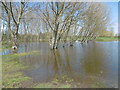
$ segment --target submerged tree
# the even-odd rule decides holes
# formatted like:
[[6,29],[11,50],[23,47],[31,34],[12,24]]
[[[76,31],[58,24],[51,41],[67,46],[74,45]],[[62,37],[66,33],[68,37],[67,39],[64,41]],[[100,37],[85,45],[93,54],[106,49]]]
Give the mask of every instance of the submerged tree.
[[51,2],[49,3],[44,3],[44,6],[41,5],[40,8],[40,13],[42,13],[41,18],[42,16],[42,19],[46,24],[47,29],[51,31],[53,33],[51,39],[52,39],[50,43],[52,48],[53,49],[58,47],[59,43],[60,40],[63,35],[66,35],[64,36],[68,35],[69,32],[73,25],[78,23],[79,19],[80,16],[82,11],[83,11],[84,5],[84,3],[80,3],[74,2],[76,3],[66,2]]

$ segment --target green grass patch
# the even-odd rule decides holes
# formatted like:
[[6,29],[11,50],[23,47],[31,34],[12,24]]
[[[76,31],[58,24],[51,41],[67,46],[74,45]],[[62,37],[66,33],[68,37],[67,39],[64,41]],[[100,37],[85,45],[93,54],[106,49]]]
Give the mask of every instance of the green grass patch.
[[2,55],[2,59],[5,60],[12,60],[17,58],[21,56],[32,55],[36,55],[40,53],[39,51],[30,51],[32,52],[19,53],[12,54],[6,55]]
[[81,81],[75,81],[71,78],[64,76],[63,76],[59,78],[55,78],[50,82],[44,83],[40,83],[34,86],[33,88],[78,88],[76,87],[81,88],[106,88],[105,84],[104,83],[93,78],[91,79],[93,80],[83,82],[83,80],[81,84]]
[[15,72],[17,73],[13,73],[5,74],[6,75],[2,74],[4,75],[3,78],[3,87],[8,88],[14,88],[12,87],[17,88],[21,87],[21,83],[27,80],[28,80],[32,79],[28,77],[23,75],[21,72]]
[[71,83],[72,85],[73,79],[69,77],[67,77],[67,75],[58,76],[56,75],[52,81],[45,83],[40,83],[34,86],[33,88],[70,88],[72,87]]
[[98,37],[97,36],[96,41],[116,41],[120,40],[120,36],[119,38],[117,37]]
[[2,78],[3,78],[2,82],[3,88],[17,88],[22,87],[22,84],[23,82],[31,80],[31,78],[24,75],[22,71],[23,70],[27,68],[27,66],[20,64],[19,59],[20,56],[33,55],[35,55],[39,53],[38,51],[30,51],[32,52],[20,53],[5,55],[3,55],[2,58],[2,72],[3,70],[2,74]]
[[35,86],[32,88],[71,88],[71,84],[61,83],[54,83],[51,82],[47,83],[42,83]]
[[89,77],[85,77],[88,78],[88,81],[82,82],[82,84],[80,80],[79,82],[74,80],[73,78],[66,75],[62,75],[62,76],[57,77],[59,76],[55,76],[55,78],[50,82],[44,83],[40,83],[34,86],[34,88],[77,88],[75,87],[84,88],[82,87],[87,88],[106,88],[106,84],[102,81],[101,81],[96,77],[89,76],[91,77],[87,76]]
[[3,88],[9,88],[22,87],[21,84],[23,82],[27,80],[28,80],[32,79],[28,77],[23,75],[24,74],[20,71],[26,68],[18,63],[18,64],[13,63],[15,64],[12,65],[8,64],[4,65],[3,63],[3,68],[2,79],[3,77],[2,82]]
[[106,88],[105,84],[104,84],[100,82],[96,82],[96,83],[91,85],[91,88]]

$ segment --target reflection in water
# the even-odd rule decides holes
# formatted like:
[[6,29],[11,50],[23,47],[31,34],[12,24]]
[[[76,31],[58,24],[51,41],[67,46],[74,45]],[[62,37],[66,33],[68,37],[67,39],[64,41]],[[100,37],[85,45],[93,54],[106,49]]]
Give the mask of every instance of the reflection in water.
[[[84,69],[87,75],[88,74],[93,74],[94,75],[99,74],[103,72],[104,71],[101,71],[106,69],[102,67],[104,67],[104,61],[102,61],[106,58],[102,56],[104,55],[103,52],[104,54],[104,49],[103,51],[101,47],[100,49],[101,46],[95,46],[98,44],[93,44],[92,47],[90,45],[88,48],[84,48],[86,49],[83,58],[84,56],[83,64],[82,64]],[[99,48],[95,48],[97,47],[99,47]],[[92,48],[93,46],[94,48]]]
[[[118,82],[118,70],[117,72],[118,64],[117,51],[118,47],[117,46],[117,42],[95,42],[96,43],[91,42],[91,43],[82,45],[78,43],[75,44],[75,46],[71,47],[62,48],[62,47],[56,50],[50,50],[49,45],[48,43],[44,42],[39,42],[35,43],[31,43],[21,44],[19,47],[18,53],[19,52],[23,52],[38,51],[38,50],[40,51],[39,55],[29,55],[20,57],[19,59],[21,63],[28,66],[29,68],[25,70],[24,71],[24,72],[27,76],[32,77],[34,81],[43,82],[52,80],[54,77],[59,76],[66,75],[69,77],[70,77],[76,81],[80,81],[87,82],[90,80],[91,83],[91,81],[90,77],[94,77],[100,81],[103,81],[108,84],[113,84],[113,82],[116,86]],[[114,53],[113,51],[114,48]]]

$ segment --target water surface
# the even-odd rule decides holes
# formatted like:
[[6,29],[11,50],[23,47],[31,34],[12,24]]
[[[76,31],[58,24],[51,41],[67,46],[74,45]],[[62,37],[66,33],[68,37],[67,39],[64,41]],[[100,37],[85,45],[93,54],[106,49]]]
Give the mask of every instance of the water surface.
[[[87,84],[91,82],[91,80],[92,80],[96,81],[93,83],[97,83],[98,81],[105,84],[108,87],[118,87],[118,42],[115,41],[111,42],[91,42],[88,44],[81,45],[79,42],[76,42],[73,47],[69,47],[69,45],[64,48],[63,48],[61,44],[57,50],[51,50],[48,43],[46,42],[40,42],[24,43],[20,44],[17,52],[25,52],[36,51],[40,51],[40,53],[36,55],[29,55],[19,57],[20,64],[21,63],[29,67],[29,68],[23,71],[25,75],[26,75],[32,78],[34,81],[39,82],[45,82],[50,81],[56,77],[57,76],[61,76],[65,75],[70,78],[74,80],[74,82],[82,82]],[[8,54],[12,52],[10,50],[6,50],[1,54]]]

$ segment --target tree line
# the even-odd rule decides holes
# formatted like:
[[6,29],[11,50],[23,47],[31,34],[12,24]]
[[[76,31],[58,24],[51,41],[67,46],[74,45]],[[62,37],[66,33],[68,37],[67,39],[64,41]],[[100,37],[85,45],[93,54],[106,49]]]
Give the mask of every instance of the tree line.
[[109,12],[105,4],[104,3],[96,2],[37,2],[1,2],[2,12],[2,17],[0,17],[0,18],[2,22],[1,31],[6,38],[5,39],[11,42],[12,42],[12,46],[18,46],[18,42],[20,38],[21,39],[25,41],[28,40],[37,40],[41,41],[45,40],[48,41],[52,49],[54,49],[58,48],[59,43],[63,41],[63,47],[65,47],[66,42],[70,42],[70,46],[72,46],[76,41],[80,41],[82,43],[88,42],[92,40],[95,40],[97,36],[98,37],[103,35],[105,31],[107,32],[109,24],[110,26]]

